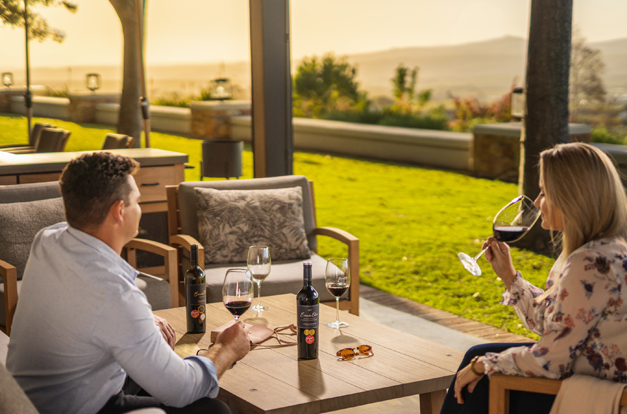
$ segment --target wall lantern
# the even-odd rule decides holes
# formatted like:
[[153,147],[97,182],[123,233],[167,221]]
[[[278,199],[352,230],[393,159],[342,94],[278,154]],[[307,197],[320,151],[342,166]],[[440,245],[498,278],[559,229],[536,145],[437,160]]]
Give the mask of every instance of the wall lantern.
[[100,88],[101,84],[101,76],[97,73],[91,73],[86,75],[86,87],[92,92],[94,92]]
[[13,84],[13,74],[10,72],[4,72],[6,73],[2,73],[2,82],[5,87],[10,88]]
[[511,118],[518,120],[522,120],[524,115],[525,97],[523,88],[516,88],[512,90],[510,103],[511,105]]
[[232,95],[232,89],[231,82],[229,78],[218,78],[211,81],[211,99],[216,100],[222,100],[220,101],[231,99]]

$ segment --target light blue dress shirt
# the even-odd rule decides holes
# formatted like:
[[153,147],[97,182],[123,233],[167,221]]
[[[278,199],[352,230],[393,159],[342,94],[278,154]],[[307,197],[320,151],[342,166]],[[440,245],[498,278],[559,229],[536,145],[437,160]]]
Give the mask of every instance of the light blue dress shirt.
[[95,413],[115,394],[121,390],[127,374],[145,390],[167,406],[181,407],[203,397],[215,398],[219,390],[216,368],[208,358],[194,356],[182,359],[168,346],[154,320],[151,308],[144,294],[133,284],[138,272],[103,242],[63,222],[40,231],[34,241],[25,270],[9,343],[7,366],[33,403],[41,413]]

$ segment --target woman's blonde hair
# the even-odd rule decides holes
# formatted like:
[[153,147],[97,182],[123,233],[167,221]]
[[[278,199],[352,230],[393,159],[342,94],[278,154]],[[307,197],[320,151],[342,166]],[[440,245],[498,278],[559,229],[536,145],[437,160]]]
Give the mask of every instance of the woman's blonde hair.
[[[603,152],[594,146],[582,143],[559,144],[541,153],[539,166],[540,174],[540,181],[549,209],[549,214],[556,208],[560,211],[562,218],[562,252],[557,260],[565,263],[567,257],[581,246],[593,240],[618,236],[627,240],[627,198],[619,174],[610,158]],[[553,222],[553,217],[548,217],[549,224]],[[549,295],[542,295],[541,300]]]
[[617,170],[608,156],[596,147],[582,143],[557,144],[554,148],[543,151],[540,155],[540,182],[549,207],[554,206],[562,213],[562,252],[561,257],[565,258],[578,248],[592,240],[616,236],[627,238],[627,197]]

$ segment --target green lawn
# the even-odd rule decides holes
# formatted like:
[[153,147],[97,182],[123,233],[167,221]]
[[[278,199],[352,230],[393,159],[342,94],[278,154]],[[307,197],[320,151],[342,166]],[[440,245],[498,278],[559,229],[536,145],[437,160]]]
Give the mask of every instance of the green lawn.
[[[517,186],[509,183],[473,178],[463,174],[419,167],[297,151],[294,155],[294,172],[314,180],[318,225],[338,227],[348,231],[360,239],[361,282],[367,285],[512,332],[536,338],[526,331],[511,308],[498,304],[503,286],[484,259],[479,260],[484,273],[481,277],[473,277],[463,269],[456,256],[461,251],[473,255],[478,252],[484,239],[490,235],[492,216],[517,194]],[[56,120],[37,119],[73,131],[67,146],[68,151],[99,149],[110,127],[90,124],[78,124]],[[513,248],[512,253],[515,266],[534,284],[543,286],[553,260],[541,255]],[[160,133],[151,133],[152,147],[188,153],[191,164],[198,165],[200,160],[201,141]],[[25,118],[3,113],[0,117],[0,144],[26,142]],[[321,237],[319,253],[324,256],[348,254],[341,244]],[[247,146],[244,156],[244,178],[252,178],[252,154]],[[199,180],[199,170],[186,170],[186,180]]]

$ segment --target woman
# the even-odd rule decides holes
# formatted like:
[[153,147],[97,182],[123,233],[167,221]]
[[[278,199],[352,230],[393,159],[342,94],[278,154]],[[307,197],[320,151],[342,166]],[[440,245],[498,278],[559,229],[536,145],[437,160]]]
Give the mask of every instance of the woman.
[[[523,344],[488,344],[470,348],[448,392],[441,413],[488,413],[488,376],[496,372],[512,375],[560,379],[575,373],[589,375],[618,382],[627,382],[627,305],[621,298],[621,290],[626,290],[627,262],[627,198],[618,173],[608,156],[593,146],[581,143],[560,144],[540,154],[540,193],[534,204],[541,209],[541,227],[561,235],[562,252],[548,275],[545,291],[531,285],[513,266],[508,245],[489,238],[484,247],[490,246],[485,256],[505,285],[502,303],[514,306],[523,323],[542,338],[537,343]],[[512,412],[549,413],[554,396],[526,393],[512,393],[510,404]]]

